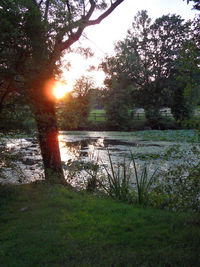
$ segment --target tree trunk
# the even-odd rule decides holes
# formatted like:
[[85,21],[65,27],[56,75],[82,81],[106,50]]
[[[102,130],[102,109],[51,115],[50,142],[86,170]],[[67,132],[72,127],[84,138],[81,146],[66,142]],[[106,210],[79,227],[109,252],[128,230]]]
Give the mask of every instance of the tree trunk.
[[57,124],[55,107],[55,103],[51,101],[46,100],[44,101],[39,101],[39,103],[35,104],[35,116],[38,132],[38,137],[43,161],[45,176],[45,181],[52,183],[66,183],[62,167],[60,152],[59,148],[58,133],[58,128]]

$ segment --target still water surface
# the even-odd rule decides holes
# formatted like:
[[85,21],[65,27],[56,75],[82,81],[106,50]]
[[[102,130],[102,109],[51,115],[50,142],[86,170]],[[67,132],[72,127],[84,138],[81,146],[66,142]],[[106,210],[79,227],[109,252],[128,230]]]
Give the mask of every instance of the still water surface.
[[[162,154],[170,147],[175,145],[175,142],[157,141],[146,141],[142,139],[142,136],[134,136],[134,134],[130,132],[92,132],[84,131],[77,132],[71,131],[63,132],[65,131],[59,133],[59,141],[62,160],[66,178],[68,177],[68,169],[66,166],[67,163],[72,162],[84,161],[85,162],[95,162],[99,164],[104,164],[109,166],[108,151],[110,152],[113,163],[123,162],[125,156],[129,161],[130,150],[134,154],[138,168],[145,163],[147,159],[152,171],[159,166],[162,158]],[[21,153],[21,158],[17,163],[18,165],[17,170],[13,171],[12,168],[6,170],[5,173],[6,178],[0,178],[0,182],[3,181],[14,183],[28,183],[37,179],[43,179],[43,174],[42,163],[37,140],[33,138],[20,138],[16,139],[7,139],[7,147],[11,149],[13,153]],[[167,166],[162,164],[162,168]]]

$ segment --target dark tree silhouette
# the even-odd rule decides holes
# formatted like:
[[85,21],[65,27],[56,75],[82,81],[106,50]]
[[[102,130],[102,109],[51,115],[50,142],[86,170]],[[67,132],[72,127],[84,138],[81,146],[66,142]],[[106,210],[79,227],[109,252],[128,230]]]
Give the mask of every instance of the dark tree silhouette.
[[[23,93],[24,97],[28,97],[36,121],[38,132],[38,136],[45,172],[45,179],[51,182],[65,183],[61,162],[58,140],[57,136],[58,132],[55,110],[55,99],[52,93],[52,88],[56,78],[59,74],[59,62],[63,55],[81,36],[86,27],[92,26],[98,24],[113,12],[115,8],[121,4],[124,0],[107,1],[105,0],[75,0],[59,0],[55,1],[51,0],[0,0],[0,7],[1,29],[2,34],[0,38],[0,50],[2,53],[0,64],[0,71],[5,74],[8,70],[9,75],[8,81],[12,81],[17,86],[16,90],[23,88]],[[13,58],[20,56],[21,52],[22,56],[18,58],[24,60],[18,65]],[[18,89],[17,80],[21,82],[21,88]],[[10,61],[6,57],[12,53],[14,57],[9,57]],[[95,18],[96,10],[99,15]],[[7,76],[0,76],[0,80]]]

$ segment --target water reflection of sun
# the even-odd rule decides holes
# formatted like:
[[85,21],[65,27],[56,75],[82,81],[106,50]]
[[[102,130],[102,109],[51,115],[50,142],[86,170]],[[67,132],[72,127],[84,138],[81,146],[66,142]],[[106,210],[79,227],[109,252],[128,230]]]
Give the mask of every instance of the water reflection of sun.
[[70,160],[75,160],[79,159],[84,156],[85,157],[89,159],[87,160],[98,161],[100,158],[100,151],[99,149],[104,147],[104,138],[99,138],[94,142],[93,140],[92,143],[87,143],[87,148],[85,151],[85,146],[83,149],[81,142],[75,143],[67,141],[67,136],[59,133],[58,138],[61,156],[61,160],[65,162],[67,162]]
[[77,157],[78,149],[77,147],[69,146],[66,145],[66,135],[65,137],[61,134],[59,134],[58,137],[60,152],[61,156],[61,160],[64,162],[68,162],[70,160],[75,160]]

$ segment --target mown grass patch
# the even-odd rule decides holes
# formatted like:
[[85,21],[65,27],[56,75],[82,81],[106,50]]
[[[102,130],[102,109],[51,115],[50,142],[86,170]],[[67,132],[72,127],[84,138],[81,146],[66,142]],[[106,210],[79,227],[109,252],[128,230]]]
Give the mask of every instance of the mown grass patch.
[[8,197],[0,207],[0,266],[113,266],[199,266],[200,262],[199,252],[200,248],[200,233],[199,220],[195,215],[185,214],[180,214],[137,206],[133,206],[123,203],[82,193],[73,192],[62,186],[39,185],[27,185],[13,186],[14,194],[12,198]]
[[90,112],[89,117],[88,116],[89,121],[96,122],[105,122],[106,120],[105,114],[106,116],[106,114],[104,109],[100,110],[96,109],[92,109]]

